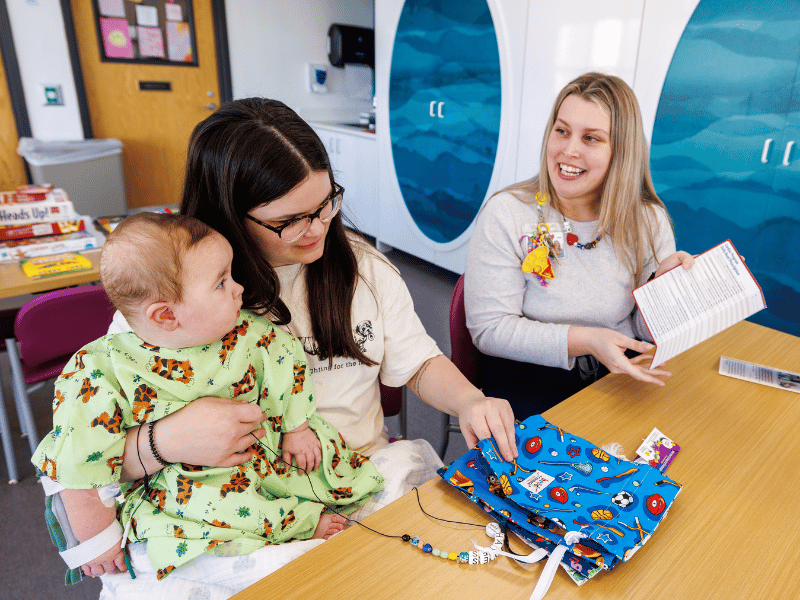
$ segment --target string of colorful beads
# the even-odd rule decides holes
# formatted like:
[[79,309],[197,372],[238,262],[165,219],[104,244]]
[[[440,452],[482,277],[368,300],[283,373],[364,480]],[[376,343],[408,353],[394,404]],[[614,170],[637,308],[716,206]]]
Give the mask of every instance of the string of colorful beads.
[[409,542],[414,546],[420,549],[424,553],[428,553],[434,556],[464,564],[469,564],[474,565],[481,564],[485,564],[497,557],[496,551],[501,550],[504,544],[505,536],[497,523],[489,523],[486,527],[486,532],[487,536],[494,539],[494,543],[490,546],[488,550],[479,550],[455,552],[450,552],[431,547],[432,545],[423,541],[417,536],[412,536],[405,534],[400,538],[405,542]]
[[[567,218],[562,215],[563,225],[563,230],[566,236],[566,241],[568,245],[576,247],[583,250],[589,250],[594,249],[602,238],[602,234],[597,236],[595,239],[585,244],[581,244],[577,235],[573,233],[571,225]],[[537,209],[540,222],[543,222],[542,207],[548,200],[546,193],[543,197],[539,192],[535,195],[538,205]]]

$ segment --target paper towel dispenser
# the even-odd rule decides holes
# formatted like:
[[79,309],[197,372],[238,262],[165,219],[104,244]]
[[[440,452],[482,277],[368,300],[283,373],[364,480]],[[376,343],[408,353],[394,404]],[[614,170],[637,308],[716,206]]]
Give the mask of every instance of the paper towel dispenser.
[[374,68],[375,56],[374,30],[368,28],[339,24],[332,24],[328,31],[328,55],[331,65],[342,68],[346,63],[366,64]]

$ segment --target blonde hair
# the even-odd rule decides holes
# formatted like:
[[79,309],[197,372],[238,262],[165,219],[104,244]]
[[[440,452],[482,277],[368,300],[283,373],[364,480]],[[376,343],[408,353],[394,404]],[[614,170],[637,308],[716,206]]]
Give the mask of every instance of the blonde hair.
[[182,263],[187,250],[213,233],[213,229],[197,219],[183,215],[143,212],[131,216],[122,221],[110,235],[103,246],[100,261],[100,275],[102,283],[110,300],[129,322],[136,319],[143,305],[155,302],[178,302],[182,301],[183,285]]
[[639,105],[631,88],[619,77],[593,72],[579,76],[564,87],[557,97],[549,118],[542,143],[540,169],[539,174],[530,179],[510,186],[501,191],[509,192],[523,202],[533,203],[536,193],[546,194],[552,207],[563,213],[548,173],[547,162],[547,145],[562,103],[569,95],[575,95],[584,100],[594,102],[606,112],[610,119],[610,138],[612,157],[601,195],[599,221],[596,233],[611,241],[617,255],[631,274],[634,286],[641,281],[647,246],[655,255],[655,244],[652,226],[656,221],[654,211],[658,207],[667,212],[664,205],[655,192],[649,169],[649,154],[644,133]]

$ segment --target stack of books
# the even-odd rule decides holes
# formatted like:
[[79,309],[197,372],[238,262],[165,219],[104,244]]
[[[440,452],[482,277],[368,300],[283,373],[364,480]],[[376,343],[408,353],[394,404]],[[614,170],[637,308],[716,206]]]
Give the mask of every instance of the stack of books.
[[12,192],[0,192],[0,262],[15,261],[58,253],[78,251],[96,247],[97,243],[92,235],[86,231],[86,220],[76,214],[74,207],[64,190],[47,185],[21,187]]

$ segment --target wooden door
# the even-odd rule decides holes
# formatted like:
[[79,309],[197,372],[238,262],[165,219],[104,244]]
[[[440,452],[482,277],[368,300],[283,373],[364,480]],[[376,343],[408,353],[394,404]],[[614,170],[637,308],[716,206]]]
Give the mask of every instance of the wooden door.
[[16,152],[18,141],[17,131],[11,104],[5,72],[3,64],[0,59],[0,191],[9,191],[27,183],[23,160]]
[[[123,165],[128,206],[132,208],[179,203],[182,186],[188,138],[195,125],[207,116],[220,102],[211,4],[211,0],[192,0],[196,41],[198,66],[153,65],[113,62],[101,62],[99,45],[92,0],[72,0],[72,10],[92,129],[95,138],[116,138],[123,142]],[[171,91],[140,91],[139,81],[170,82]]]

